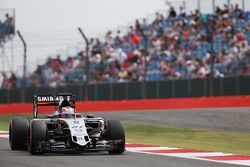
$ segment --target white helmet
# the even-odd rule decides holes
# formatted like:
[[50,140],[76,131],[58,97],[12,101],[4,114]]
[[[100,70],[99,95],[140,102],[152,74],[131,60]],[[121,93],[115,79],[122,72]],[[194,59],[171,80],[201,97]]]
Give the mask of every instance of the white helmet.
[[64,113],[74,113],[74,108],[73,108],[69,106],[65,106],[67,107],[62,107],[61,112]]

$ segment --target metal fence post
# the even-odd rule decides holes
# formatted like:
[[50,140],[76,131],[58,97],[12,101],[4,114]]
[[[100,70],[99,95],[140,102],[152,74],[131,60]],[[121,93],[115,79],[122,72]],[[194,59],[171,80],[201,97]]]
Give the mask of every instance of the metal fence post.
[[220,96],[223,96],[224,92],[223,79],[221,76],[220,81]]
[[110,83],[110,95],[109,98],[110,96],[110,100],[113,100],[113,83]]
[[239,76],[237,74],[236,79],[236,95],[239,95]]
[[10,89],[7,89],[7,103],[11,103],[10,96]]
[[27,45],[21,34],[19,30],[18,29],[17,33],[23,44],[24,49],[24,53],[23,68],[23,82],[21,92],[21,101],[24,102],[25,102],[25,92],[26,82],[26,78],[27,62]]
[[148,91],[147,93],[147,84],[145,79],[143,82],[140,82],[140,87],[141,93],[140,94],[141,98],[139,99],[146,99]]
[[97,85],[99,84],[94,84],[94,100],[97,101],[98,99],[98,92],[97,94],[98,90],[98,86]]
[[85,88],[84,91],[84,99],[87,100],[88,100],[88,91],[87,87],[89,82],[89,42],[87,38],[80,27],[79,26],[78,30],[82,36],[86,43],[86,50],[85,48],[86,52],[86,77],[84,83]]
[[156,98],[159,99],[159,90],[160,92],[159,87],[159,81],[156,81]]
[[175,81],[176,80],[172,79],[172,98],[176,97],[175,96]]
[[192,92],[192,85],[191,87],[192,83],[192,79],[190,77],[188,80],[188,96],[191,96]]
[[207,96],[207,79],[204,79],[204,85],[203,83],[204,89],[204,96]]
[[78,98],[79,96],[79,100],[82,100],[80,101],[84,100],[84,99],[81,92],[83,91],[82,86],[81,84],[77,85],[79,86],[79,93],[78,91],[79,95]]
[[128,100],[129,98],[128,86],[128,82],[125,82],[125,100]]

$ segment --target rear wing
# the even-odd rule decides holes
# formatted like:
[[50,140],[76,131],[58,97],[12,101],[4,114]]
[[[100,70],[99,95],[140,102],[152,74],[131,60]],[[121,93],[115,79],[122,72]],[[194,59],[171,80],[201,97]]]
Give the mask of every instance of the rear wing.
[[70,93],[60,93],[62,94],[52,95],[34,95],[33,98],[33,117],[36,118],[37,118],[38,112],[38,106],[55,106],[55,109],[58,105],[59,107],[59,102],[65,99],[66,99],[70,102],[71,106],[75,108],[75,95],[74,95]]

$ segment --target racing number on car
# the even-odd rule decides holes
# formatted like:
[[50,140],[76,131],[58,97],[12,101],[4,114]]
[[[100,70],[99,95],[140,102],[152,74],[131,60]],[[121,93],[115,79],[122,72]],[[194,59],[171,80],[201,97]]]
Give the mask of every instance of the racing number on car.
[[77,136],[77,141],[83,141],[85,139],[81,136]]
[[76,132],[80,133],[84,131],[81,129],[75,129],[75,133]]
[[74,124],[80,124],[79,120],[75,120],[71,122]]

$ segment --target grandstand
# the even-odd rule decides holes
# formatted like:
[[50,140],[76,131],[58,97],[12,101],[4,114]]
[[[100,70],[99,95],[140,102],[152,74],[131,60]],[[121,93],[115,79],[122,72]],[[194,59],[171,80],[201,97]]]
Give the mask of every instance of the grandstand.
[[[183,6],[179,8],[172,6],[167,14],[156,12],[154,18],[149,23],[147,19],[139,20],[135,20],[133,25],[130,26],[126,32],[116,31],[108,31],[105,35],[104,39],[94,38],[90,39],[90,52],[89,62],[88,64],[85,51],[81,51],[76,55],[72,55],[63,60],[59,54],[56,58],[48,57],[45,64],[37,66],[36,70],[31,73],[26,82],[28,87],[50,87],[54,88],[74,84],[83,84],[88,75],[88,83],[93,84],[150,81],[183,80],[188,79],[204,79],[212,77],[221,78],[235,76],[250,76],[250,11],[245,11],[237,4],[232,4],[228,3],[221,6],[216,6],[213,13],[203,13],[198,9],[188,12],[184,11]],[[21,81],[12,73],[10,77],[5,76],[1,85],[2,89],[17,87],[22,87]],[[13,28],[4,34],[13,33]],[[9,82],[17,82],[14,84],[9,84]],[[87,75],[86,71],[90,71]]]
[[[211,57],[214,56],[213,65],[214,77],[221,77],[239,75],[249,75],[250,51],[248,45],[250,41],[250,21],[249,23],[250,12],[243,12],[238,5],[229,5],[231,6],[217,7],[215,13],[209,14],[203,14],[198,10],[190,14],[182,13],[172,15],[171,11],[168,17],[164,17],[162,14],[156,13],[155,18],[151,23],[141,22],[136,20],[134,25],[129,28],[128,32],[121,36],[119,31],[115,32],[108,31],[103,41],[96,39],[92,39],[90,44],[92,52],[91,52],[89,69],[90,83],[106,83],[148,80],[146,81],[177,79],[202,78],[207,78],[211,73]],[[82,83],[86,73],[86,59],[83,52],[78,53],[80,54],[67,58],[67,60],[61,60],[59,56],[55,59],[48,59],[46,64],[37,67],[35,71],[30,77],[31,86],[45,86],[54,87],[72,83]],[[147,71],[146,78],[143,70],[145,57]]]

